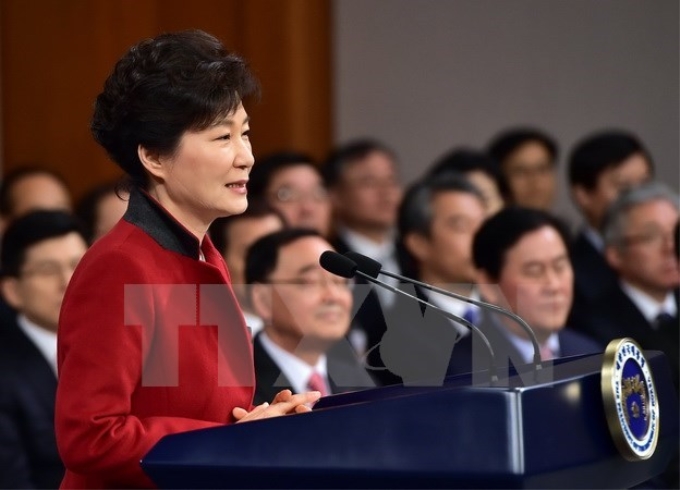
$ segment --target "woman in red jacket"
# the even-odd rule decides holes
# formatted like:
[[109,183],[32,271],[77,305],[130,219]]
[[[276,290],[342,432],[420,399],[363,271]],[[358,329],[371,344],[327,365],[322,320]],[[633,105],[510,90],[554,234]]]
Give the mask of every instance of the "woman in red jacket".
[[163,435],[308,410],[305,405],[319,398],[316,392],[294,395],[287,391],[279,393],[271,405],[252,406],[254,379],[251,343],[240,309],[233,294],[227,267],[205,233],[215,218],[244,212],[247,206],[246,182],[254,161],[249,136],[250,123],[242,101],[257,91],[257,83],[242,60],[226,51],[215,38],[198,30],[150,38],[131,48],[116,65],[96,103],[91,128],[95,138],[133,181],[127,213],[111,232],[96,242],[82,259],[69,284],[61,310],[58,346],[59,381],[56,406],[57,445],[67,469],[62,488],[112,488],[153,486],[140,469],[139,460]]

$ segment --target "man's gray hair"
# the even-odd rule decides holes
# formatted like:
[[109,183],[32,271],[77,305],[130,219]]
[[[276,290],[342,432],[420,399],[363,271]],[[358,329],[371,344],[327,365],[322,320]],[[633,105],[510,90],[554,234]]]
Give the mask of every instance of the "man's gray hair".
[[605,243],[610,246],[621,246],[624,242],[629,212],[633,208],[652,201],[664,200],[673,205],[676,209],[680,209],[680,196],[665,185],[659,182],[652,181],[629,189],[622,192],[616,200],[608,208],[604,219],[602,232]]

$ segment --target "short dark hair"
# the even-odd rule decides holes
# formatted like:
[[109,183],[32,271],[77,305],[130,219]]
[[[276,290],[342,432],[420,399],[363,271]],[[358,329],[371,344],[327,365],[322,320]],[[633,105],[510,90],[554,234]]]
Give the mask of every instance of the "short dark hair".
[[200,30],[164,34],[141,41],[130,49],[117,63],[105,83],[103,92],[97,97],[91,127],[94,138],[129,176],[136,185],[144,187],[149,181],[138,155],[138,146],[142,145],[163,155],[170,155],[175,151],[183,133],[188,130],[202,130],[235,110],[244,98],[260,93],[258,83],[242,59],[227,51],[216,38]]
[[382,143],[376,140],[364,138],[352,140],[334,149],[327,157],[321,168],[321,172],[324,182],[327,187],[331,187],[335,185],[340,181],[343,170],[349,165],[364,158],[371,153],[376,152],[381,152],[386,154],[395,161],[397,156],[394,151]]
[[12,191],[14,186],[22,180],[28,177],[39,175],[45,175],[53,178],[61,184],[68,192],[68,185],[63,177],[58,173],[45,167],[35,164],[28,164],[13,169],[6,173],[0,185],[0,215],[5,216],[12,216],[14,213],[14,203],[12,197]]
[[617,167],[634,154],[643,154],[650,167],[650,174],[654,171],[653,160],[640,140],[632,133],[620,130],[606,130],[589,135],[575,145],[570,156],[568,166],[568,177],[571,185],[577,185],[592,191],[597,185],[599,177],[605,170]]
[[78,219],[73,215],[67,212],[58,210],[38,210],[26,214],[11,222],[3,235],[0,252],[1,274],[5,276],[18,277],[25,261],[27,250],[34,245],[46,240],[63,236],[75,232],[85,239]]
[[271,273],[276,269],[278,262],[278,258],[280,249],[300,239],[307,237],[316,237],[323,238],[321,234],[316,230],[305,228],[287,228],[267,235],[257,240],[249,249],[246,255],[244,276],[247,284],[266,283]]
[[268,154],[260,158],[256,158],[256,162],[250,173],[247,187],[249,195],[257,199],[264,198],[266,191],[274,177],[279,171],[292,167],[303,166],[308,166],[319,172],[318,168],[311,156],[306,153],[294,151],[282,151]]
[[484,207],[484,198],[478,189],[462,174],[451,172],[421,179],[410,186],[405,193],[399,208],[397,224],[399,234],[402,238],[411,233],[417,233],[429,237],[431,229],[433,216],[432,209],[432,201],[439,193],[458,192],[467,193],[477,197]]
[[545,147],[549,154],[553,164],[557,163],[559,150],[555,139],[541,130],[529,127],[507,129],[494,137],[488,146],[488,153],[498,164],[502,165],[506,159],[520,147],[529,142],[536,142]]
[[87,243],[92,243],[94,236],[98,217],[99,205],[102,200],[109,195],[113,194],[122,199],[121,194],[123,191],[127,192],[124,183],[120,181],[115,181],[97,185],[89,190],[79,201],[76,207],[75,214],[80,220]]
[[503,209],[485,221],[475,235],[472,248],[473,261],[477,269],[483,270],[493,279],[499,279],[505,264],[506,253],[524,236],[546,226],[556,230],[564,242],[567,250],[570,242],[570,235],[567,226],[560,219],[545,211],[515,206],[510,206]]
[[559,149],[555,139],[539,129],[528,127],[520,127],[506,130],[500,133],[493,138],[487,147],[487,151],[489,155],[496,164],[498,169],[499,183],[499,189],[503,197],[506,199],[512,200],[511,190],[503,169],[503,165],[510,155],[524,145],[531,142],[535,142],[543,146],[548,153],[552,164],[556,165],[558,157]]
[[283,215],[266,201],[261,198],[256,200],[250,200],[247,208],[244,213],[218,218],[211,224],[208,232],[211,240],[219,252],[224,255],[228,249],[229,245],[228,230],[235,222],[246,219],[250,219],[261,218],[272,215],[278,217],[285,226],[286,221]]
[[496,161],[485,152],[480,151],[465,147],[459,147],[451,150],[439,157],[429,169],[427,175],[431,177],[446,173],[456,172],[464,174],[477,171],[480,171],[488,175],[500,188],[501,184],[501,175]]

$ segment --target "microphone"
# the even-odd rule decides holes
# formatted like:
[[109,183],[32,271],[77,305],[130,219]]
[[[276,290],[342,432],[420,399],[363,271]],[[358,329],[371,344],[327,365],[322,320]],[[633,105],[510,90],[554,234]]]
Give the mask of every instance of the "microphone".
[[534,332],[527,322],[518,315],[506,309],[493,304],[471,298],[442,289],[420,281],[398,274],[383,270],[380,262],[356,252],[350,251],[344,254],[346,258],[348,258],[355,264],[357,273],[361,272],[376,277],[380,274],[397,279],[402,282],[410,283],[421,287],[425,289],[475,305],[482,308],[490,310],[513,320],[523,328],[529,337],[532,343],[534,351],[533,357],[534,369],[539,370],[543,368],[540,355],[540,348]]
[[336,252],[328,250],[322,253],[319,260],[321,267],[327,271],[339,276],[347,278],[352,278],[358,275],[370,282],[387,289],[395,293],[403,295],[436,311],[447,318],[455,322],[463,324],[476,334],[482,341],[486,347],[490,355],[489,360],[489,365],[490,381],[493,386],[498,380],[497,369],[494,351],[486,335],[477,327],[466,319],[457,316],[437,306],[388,284],[360,270],[359,266],[351,259]]

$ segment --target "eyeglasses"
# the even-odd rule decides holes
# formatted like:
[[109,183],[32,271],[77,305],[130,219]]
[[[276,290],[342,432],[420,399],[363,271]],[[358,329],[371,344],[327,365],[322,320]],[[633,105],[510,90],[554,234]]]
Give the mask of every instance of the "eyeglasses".
[[676,238],[672,232],[668,233],[657,230],[644,233],[630,235],[622,238],[622,242],[626,245],[630,246],[635,245],[640,245],[654,247],[659,247],[667,243],[671,245],[673,244]]
[[337,277],[330,278],[314,277],[296,277],[298,278],[282,279],[271,279],[266,282],[271,284],[292,286],[292,287],[301,292],[315,292],[320,290],[325,287],[331,287],[341,291],[351,291],[353,287],[354,283],[348,279]]
[[49,261],[39,262],[34,265],[27,267],[21,271],[21,276],[28,277],[38,277],[48,279],[53,279],[60,278],[73,273],[80,259],[78,259],[68,263],[61,263],[54,261]]
[[322,187],[318,187],[310,191],[304,191],[284,186],[271,194],[271,197],[280,203],[284,204],[291,203],[298,203],[304,200],[310,200],[318,203],[325,202],[328,198],[328,192]]

